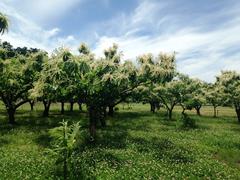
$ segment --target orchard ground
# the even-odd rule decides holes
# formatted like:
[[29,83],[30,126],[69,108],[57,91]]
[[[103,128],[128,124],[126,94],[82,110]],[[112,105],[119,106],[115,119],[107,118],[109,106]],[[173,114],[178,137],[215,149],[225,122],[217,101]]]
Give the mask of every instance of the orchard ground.
[[[211,179],[240,179],[240,125],[237,121],[235,113],[233,109],[224,107],[218,108],[218,118],[213,118],[213,107],[203,107],[201,110],[202,116],[198,117],[193,110],[186,112],[196,120],[197,126],[195,129],[182,129],[178,127],[181,111],[180,107],[174,108],[173,120],[169,121],[165,115],[165,108],[154,114],[149,112],[150,108],[148,104],[131,104],[132,110],[122,104],[118,106],[118,110],[113,118],[107,118],[107,127],[103,129],[98,127],[97,136],[97,141],[93,144],[83,141],[82,147],[77,154],[75,160],[75,165],[71,168],[75,173],[79,174],[79,178],[86,179],[155,179],[181,178],[200,179],[200,178]],[[52,140],[49,135],[49,130],[57,126],[64,119],[70,122],[81,122],[83,138],[87,136],[87,125],[88,121],[86,111],[80,113],[76,103],[73,113],[66,111],[65,115],[60,115],[60,104],[52,104],[49,118],[42,118],[43,104],[37,104],[31,113],[29,104],[25,104],[17,110],[16,119],[18,125],[12,126],[7,124],[7,118],[4,106],[1,103],[0,108],[0,179],[61,179],[61,173],[56,167],[54,158],[48,153]]]

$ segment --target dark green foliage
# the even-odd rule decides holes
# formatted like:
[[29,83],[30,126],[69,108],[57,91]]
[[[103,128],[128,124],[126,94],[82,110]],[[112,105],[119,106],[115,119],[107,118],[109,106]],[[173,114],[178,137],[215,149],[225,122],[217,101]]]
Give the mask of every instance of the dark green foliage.
[[7,30],[8,32],[9,22],[9,21],[6,15],[5,15],[0,12],[0,34],[4,34]]
[[233,106],[235,109],[236,114],[238,119],[239,124],[240,122],[240,73],[239,73],[235,71],[222,71],[221,75],[217,77],[217,82],[216,82],[220,87],[223,93],[223,97],[224,104],[228,104]]
[[0,99],[4,102],[7,112],[9,116],[9,123],[16,124],[14,116],[16,109],[25,103],[29,101],[29,90],[32,89],[34,83],[38,78],[39,73],[40,73],[43,60],[46,54],[40,51],[39,53],[29,54],[29,56],[22,56],[21,54],[17,54],[13,57],[8,57],[8,55],[6,59],[0,59]]

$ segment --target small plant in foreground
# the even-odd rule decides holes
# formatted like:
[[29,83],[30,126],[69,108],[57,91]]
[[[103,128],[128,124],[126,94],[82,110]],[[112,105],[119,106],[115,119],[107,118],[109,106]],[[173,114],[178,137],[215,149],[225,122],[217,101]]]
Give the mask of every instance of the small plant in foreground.
[[63,120],[63,122],[61,122],[61,126],[53,129],[51,130],[50,131],[51,136],[55,139],[53,146],[52,152],[57,156],[57,159],[56,164],[62,164],[63,166],[63,173],[64,179],[67,179],[69,170],[69,165],[71,162],[72,152],[73,154],[74,150],[77,146],[78,143],[79,145],[79,137],[80,127],[79,123],[76,123],[70,126],[68,126],[68,122],[67,122]]

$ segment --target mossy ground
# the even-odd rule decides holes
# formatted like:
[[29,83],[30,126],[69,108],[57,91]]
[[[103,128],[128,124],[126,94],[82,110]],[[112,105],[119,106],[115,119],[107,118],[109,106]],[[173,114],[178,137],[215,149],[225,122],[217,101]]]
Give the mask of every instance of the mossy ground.
[[[203,107],[201,117],[196,116],[194,110],[187,113],[196,120],[197,127],[193,129],[182,129],[178,126],[181,108],[177,107],[175,108],[172,121],[167,120],[164,108],[153,115],[149,110],[149,105],[133,104],[132,109],[128,109],[126,105],[124,109],[122,104],[118,106],[119,110],[114,117],[107,119],[107,127],[102,129],[98,129],[98,136],[95,144],[83,143],[81,148],[75,156],[74,163],[72,170],[76,174],[76,178],[89,179],[175,179],[240,179],[240,125],[237,121],[233,109],[229,108],[219,108],[218,118],[212,118],[212,107]],[[0,104],[0,179],[61,179],[61,175],[56,171],[55,164],[55,159],[46,152],[52,141],[48,133],[49,129],[56,127],[64,119],[72,122],[81,121],[83,134],[87,134],[87,118],[85,112],[79,113],[76,105],[73,113],[66,111],[66,115],[60,115],[60,104],[54,104],[51,108],[50,118],[45,118],[41,117],[42,109],[42,104],[37,104],[33,112],[30,111],[30,107],[27,103],[17,111],[16,119],[19,125],[14,126],[7,125],[7,119],[4,107]]]

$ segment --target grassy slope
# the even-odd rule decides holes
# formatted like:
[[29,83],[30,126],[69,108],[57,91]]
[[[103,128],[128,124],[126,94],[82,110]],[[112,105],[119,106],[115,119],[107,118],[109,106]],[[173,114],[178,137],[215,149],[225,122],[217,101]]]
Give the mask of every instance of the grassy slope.
[[[108,179],[155,179],[176,177],[174,178],[188,177],[192,179],[205,177],[225,179],[240,179],[240,125],[238,124],[233,110],[229,108],[220,108],[219,113],[220,118],[212,118],[212,107],[204,107],[202,111],[203,117],[197,117],[193,111],[188,113],[197,120],[198,128],[191,130],[183,130],[176,128],[177,121],[167,121],[164,115],[166,111],[163,110],[155,114],[149,113],[149,105],[134,105],[132,110],[123,110],[120,104],[119,111],[114,118],[108,120],[108,126],[104,129],[98,130],[98,140],[95,145],[84,144],[83,148],[77,157],[74,169],[81,177],[89,178]],[[48,130],[56,126],[63,118],[70,121],[76,121],[81,120],[82,125],[85,126],[87,122],[85,113],[78,114],[76,106],[75,112],[71,115],[68,113],[64,116],[59,115],[59,111],[60,105],[53,105],[50,118],[41,118],[42,105],[37,106],[34,112],[29,111],[30,107],[26,104],[17,111],[17,120],[20,125],[13,127],[6,125],[6,117],[4,109],[1,104],[0,109],[0,179],[54,179],[57,175],[53,167],[54,160],[45,150],[49,148],[51,140],[48,135]],[[175,108],[174,119],[178,119],[180,108]]]

